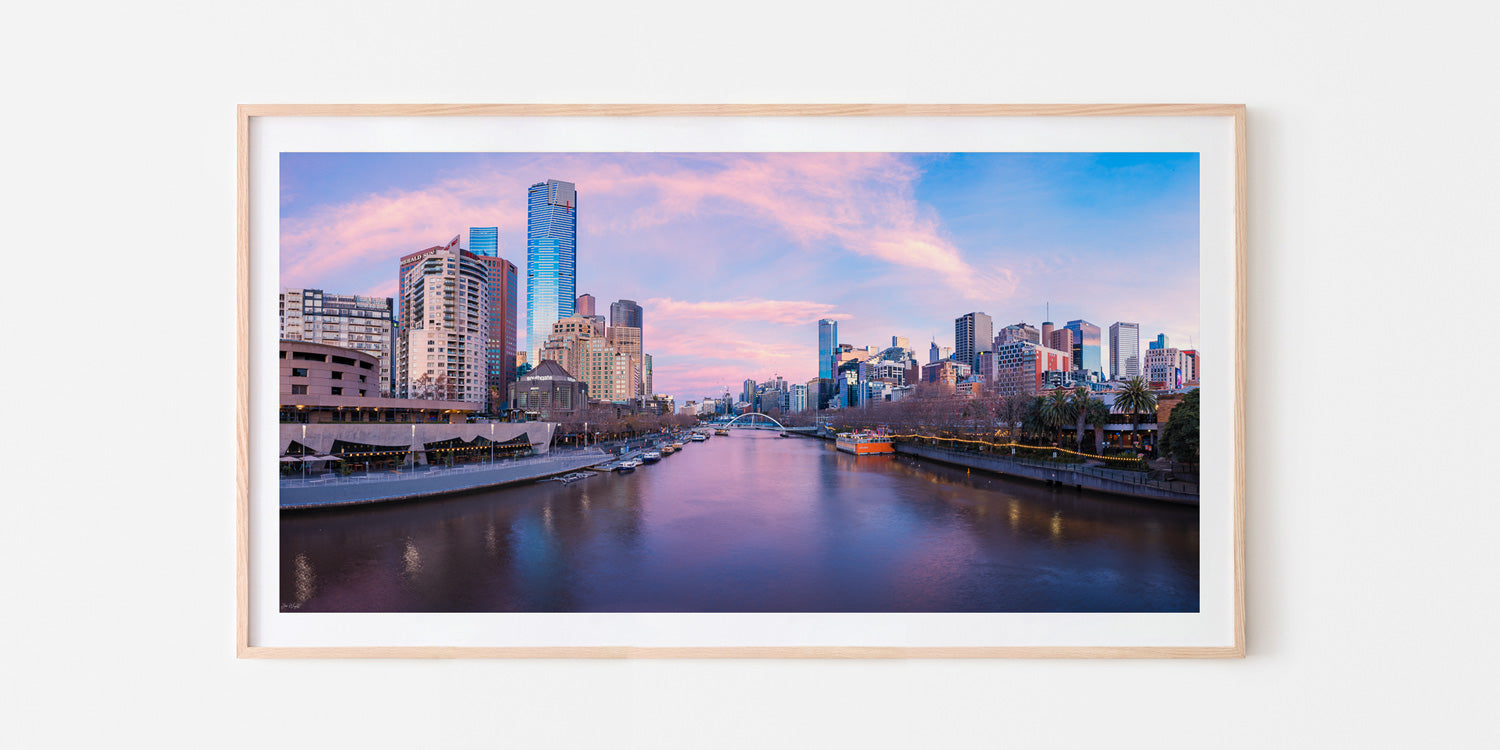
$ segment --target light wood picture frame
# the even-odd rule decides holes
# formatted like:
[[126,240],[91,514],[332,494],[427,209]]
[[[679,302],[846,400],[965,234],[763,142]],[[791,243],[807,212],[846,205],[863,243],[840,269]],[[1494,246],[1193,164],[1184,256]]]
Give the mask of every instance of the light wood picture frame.
[[[1245,608],[1245,473],[1244,456],[1246,304],[1246,107],[1239,104],[672,104],[244,104],[237,110],[236,439],[236,655],[241,658],[898,658],[1240,658],[1246,655]],[[255,382],[268,363],[256,358],[256,337],[270,336],[256,320],[260,306],[274,303],[273,290],[253,283],[263,247],[265,223],[258,223],[256,191],[270,176],[259,172],[256,157],[263,124],[313,122],[356,128],[378,121],[419,129],[425,124],[487,118],[641,121],[670,117],[679,127],[684,122],[836,121],[925,122],[948,119],[987,122],[999,119],[1056,124],[1092,122],[1162,124],[1201,122],[1223,134],[1222,149],[1229,170],[1222,223],[1227,232],[1222,260],[1233,297],[1222,334],[1225,352],[1216,366],[1233,384],[1222,393],[1228,424],[1222,426],[1224,466],[1221,526],[1203,533],[1223,550],[1222,599],[1212,644],[1156,642],[1146,635],[1127,645],[1088,643],[1009,644],[941,643],[759,644],[746,642],[663,644],[578,643],[543,645],[449,643],[439,635],[421,643],[387,643],[358,638],[348,643],[290,642],[262,637],[256,618],[272,614],[257,608],[256,587],[278,585],[265,579],[268,562],[256,555],[257,544],[276,532],[264,523],[278,511],[255,506],[259,479],[276,459],[257,449],[253,427],[275,416]]]

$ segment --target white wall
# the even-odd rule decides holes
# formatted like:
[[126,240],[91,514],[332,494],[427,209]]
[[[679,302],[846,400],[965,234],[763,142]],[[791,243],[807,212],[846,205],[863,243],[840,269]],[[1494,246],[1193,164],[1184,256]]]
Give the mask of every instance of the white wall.
[[[1495,371],[1493,300],[1496,136],[1494,5],[1264,2],[1223,9],[1208,3],[1037,2],[1014,6],[885,2],[679,3],[656,10],[579,0],[510,8],[479,2],[23,4],[6,10],[4,186],[6,257],[48,273],[6,273],[3,451],[8,467],[0,527],[5,677],[0,682],[0,745],[98,747],[133,734],[162,746],[345,747],[577,746],[1238,747],[1495,746],[1496,595],[1496,470],[1470,451],[1469,420],[1495,408],[1487,388],[1444,382]],[[790,102],[1244,102],[1250,106],[1249,659],[1223,662],[245,662],[232,658],[234,103],[405,101]],[[69,423],[55,404],[79,402],[88,415],[131,424],[114,447],[34,425]],[[160,371],[161,334],[196,339],[202,370],[182,379]],[[1412,415],[1408,429],[1370,428],[1379,413]],[[1389,357],[1393,345],[1426,356]]]

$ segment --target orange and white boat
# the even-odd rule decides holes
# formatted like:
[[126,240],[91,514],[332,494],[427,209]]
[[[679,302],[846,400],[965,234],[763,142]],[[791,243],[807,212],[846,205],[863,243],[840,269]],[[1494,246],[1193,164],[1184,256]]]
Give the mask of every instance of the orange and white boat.
[[875,431],[866,430],[854,432],[838,434],[835,442],[837,450],[857,455],[880,454],[890,454],[894,453],[893,443],[889,435],[885,430]]

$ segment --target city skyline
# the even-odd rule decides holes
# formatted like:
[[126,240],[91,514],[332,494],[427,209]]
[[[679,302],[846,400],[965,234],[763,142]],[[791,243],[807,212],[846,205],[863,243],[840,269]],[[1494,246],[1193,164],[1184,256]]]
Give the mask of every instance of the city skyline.
[[918,349],[931,340],[950,346],[953,320],[969,311],[986,311],[997,328],[1023,321],[1039,326],[1048,301],[1058,322],[1083,318],[1103,328],[1119,320],[1140,323],[1142,339],[1159,332],[1191,342],[1198,336],[1197,154],[284,154],[282,160],[282,286],[392,297],[392,261],[474,227],[496,227],[499,255],[525,268],[527,186],[550,179],[572,182],[590,201],[578,219],[577,292],[608,302],[637,299],[647,314],[656,389],[681,401],[719,394],[748,377],[803,382],[817,376],[816,324],[821,319],[839,321],[839,340],[863,347],[906,335]]

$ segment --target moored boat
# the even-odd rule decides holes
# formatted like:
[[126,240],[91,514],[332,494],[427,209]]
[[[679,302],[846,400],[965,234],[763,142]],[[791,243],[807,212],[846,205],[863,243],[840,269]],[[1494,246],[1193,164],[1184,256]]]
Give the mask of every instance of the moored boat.
[[642,455],[641,459],[644,463],[649,464],[660,461],[662,457],[661,453],[655,450],[646,452]]
[[709,438],[705,435],[700,433],[696,433],[691,436],[690,440],[694,442],[702,442],[707,440]]
[[857,455],[882,454],[894,454],[894,449],[892,441],[888,433],[884,430],[876,431],[865,430],[838,434],[835,442],[837,450]]

